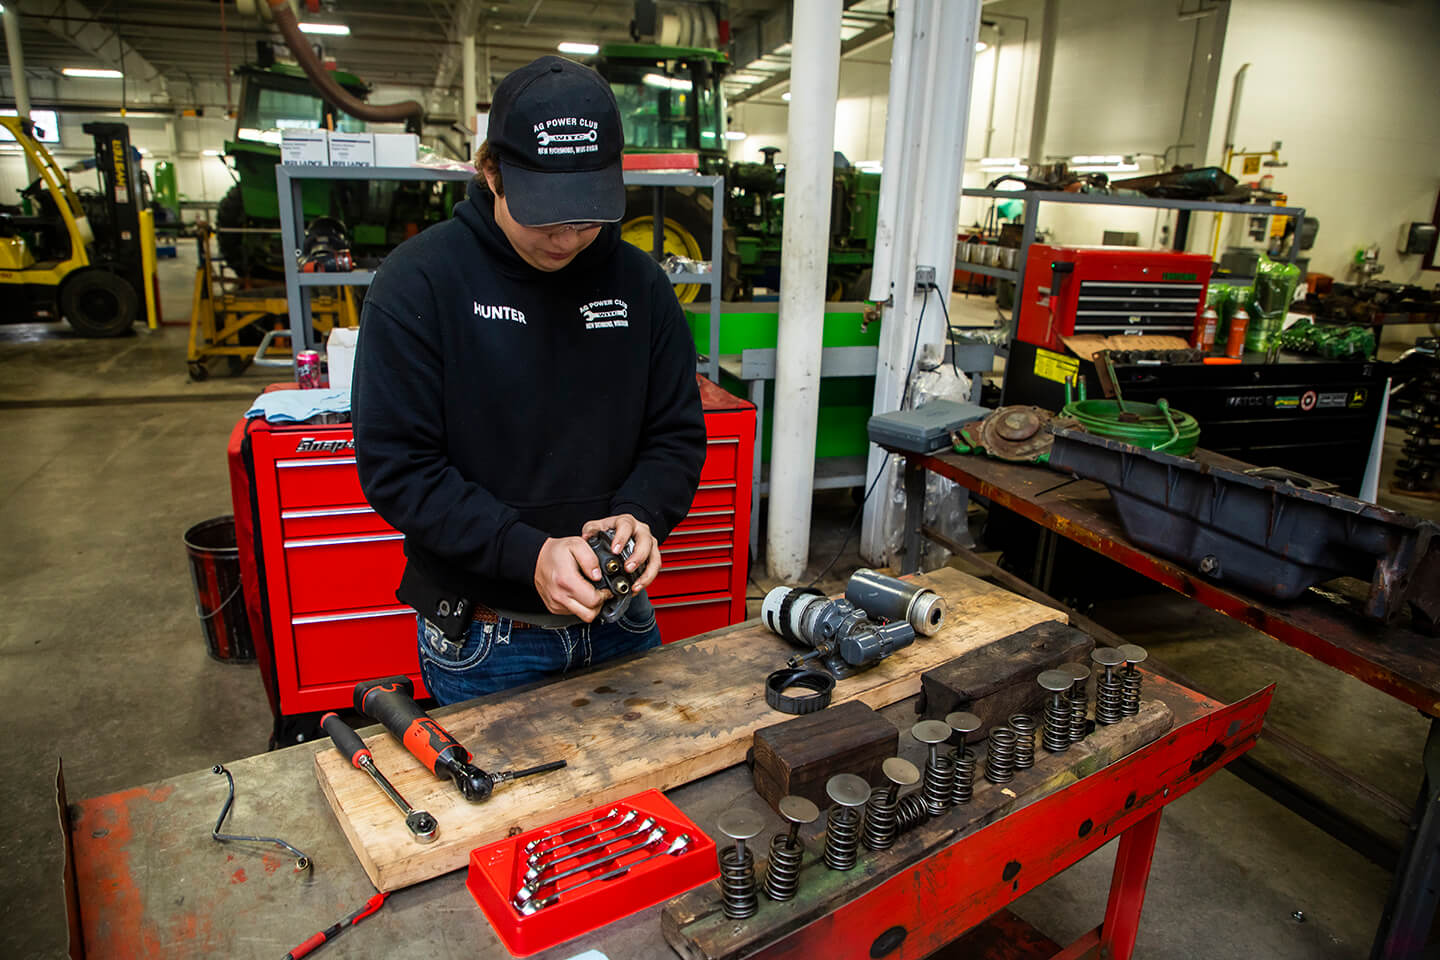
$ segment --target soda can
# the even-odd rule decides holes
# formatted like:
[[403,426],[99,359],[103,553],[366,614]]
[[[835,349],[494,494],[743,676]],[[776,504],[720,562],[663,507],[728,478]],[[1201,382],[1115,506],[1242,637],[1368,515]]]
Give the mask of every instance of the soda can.
[[322,386],[320,356],[318,352],[313,350],[303,350],[296,354],[295,374],[298,386],[302,389],[317,389]]

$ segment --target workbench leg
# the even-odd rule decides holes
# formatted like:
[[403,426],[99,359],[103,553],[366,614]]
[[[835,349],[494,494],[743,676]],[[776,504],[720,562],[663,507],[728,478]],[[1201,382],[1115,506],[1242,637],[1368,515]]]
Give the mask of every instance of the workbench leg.
[[906,498],[905,523],[901,569],[902,574],[911,574],[919,571],[921,548],[921,527],[924,521],[926,478],[926,469],[907,458],[905,465],[904,481]]
[[1423,956],[1440,898],[1440,735],[1440,721],[1433,718],[1423,755],[1423,781],[1415,813],[1410,824],[1371,953],[1372,960],[1406,960]]
[[1162,810],[1158,809],[1123,832],[1120,840],[1104,922],[1100,932],[1100,956],[1112,960],[1130,960],[1136,940],[1142,907],[1159,828]]

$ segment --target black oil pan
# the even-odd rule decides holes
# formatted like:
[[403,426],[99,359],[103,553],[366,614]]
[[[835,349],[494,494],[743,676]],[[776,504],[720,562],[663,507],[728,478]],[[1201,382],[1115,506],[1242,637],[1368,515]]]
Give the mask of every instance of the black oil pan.
[[1294,482],[1278,479],[1273,471],[1248,472],[1245,464],[1199,450],[1193,460],[1141,448],[1072,428],[1056,428],[1050,467],[1107,485],[1128,537],[1141,546],[1217,580],[1281,600],[1295,600],[1311,586],[1344,574],[1370,582],[1364,613],[1385,621],[1402,611],[1408,599],[1433,598],[1440,586],[1439,563],[1422,564],[1428,552],[1440,549],[1435,524],[1344,495],[1319,491],[1322,482],[1294,476]]

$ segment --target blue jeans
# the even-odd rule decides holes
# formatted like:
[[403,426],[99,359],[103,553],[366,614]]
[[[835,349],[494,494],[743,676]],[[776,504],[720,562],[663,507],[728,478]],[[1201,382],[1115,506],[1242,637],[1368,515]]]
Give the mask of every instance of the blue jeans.
[[515,627],[511,619],[501,618],[495,623],[473,622],[459,645],[446,639],[440,629],[422,617],[417,617],[417,637],[422,678],[431,695],[442,706],[538,681],[559,679],[571,670],[587,668],[612,658],[657,647],[661,641],[652,606],[643,592],[635,595],[623,617],[612,623],[582,623],[563,628]]

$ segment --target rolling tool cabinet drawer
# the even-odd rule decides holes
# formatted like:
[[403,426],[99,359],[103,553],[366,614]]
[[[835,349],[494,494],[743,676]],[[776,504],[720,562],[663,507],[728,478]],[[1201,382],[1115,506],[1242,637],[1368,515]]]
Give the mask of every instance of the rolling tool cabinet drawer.
[[365,505],[366,501],[360,486],[355,458],[342,456],[277,460],[275,464],[279,508],[331,507],[338,505]]
[[732,619],[732,597],[727,591],[699,596],[687,596],[679,598],[651,598],[656,612],[657,622],[665,642],[673,642],[726,626],[736,621]]
[[313,507],[285,509],[281,511],[282,530],[287,539],[345,536],[350,535],[395,532],[371,507],[362,504],[330,507]]
[[665,556],[662,573],[648,590],[653,598],[720,591],[729,589],[734,564],[729,550],[709,557]]
[[416,612],[406,605],[380,609],[294,616],[291,620],[298,680],[302,687],[341,683],[353,684],[357,676],[364,678],[400,673],[414,674],[419,671]]
[[701,482],[691,506],[692,516],[694,511],[703,510],[726,509],[733,511],[735,504],[737,485],[733,480],[722,482]]
[[702,469],[700,481],[702,485],[717,482],[733,482],[737,479],[741,441],[739,437],[712,436],[707,439],[707,453]]
[[394,602],[394,593],[404,569],[403,534],[393,531],[354,536],[286,539],[283,546],[292,614],[302,614],[352,610]]

